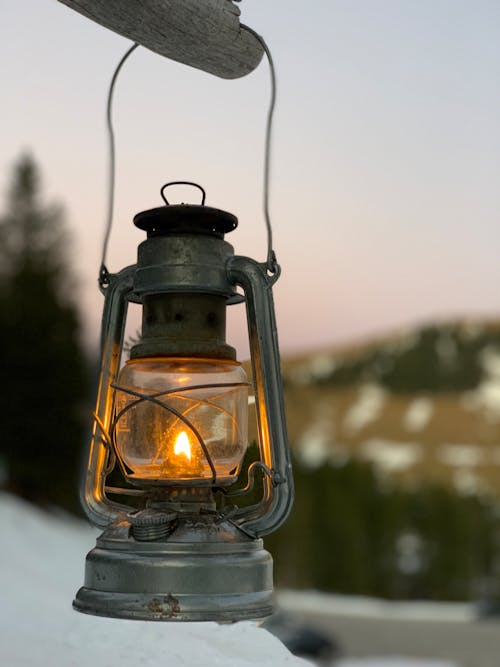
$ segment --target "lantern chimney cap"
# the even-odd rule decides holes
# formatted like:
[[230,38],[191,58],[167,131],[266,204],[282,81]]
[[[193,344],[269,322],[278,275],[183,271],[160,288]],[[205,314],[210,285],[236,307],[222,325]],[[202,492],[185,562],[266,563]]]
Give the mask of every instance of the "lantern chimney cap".
[[147,237],[183,234],[204,235],[214,236],[222,239],[224,234],[234,230],[238,224],[237,217],[228,212],[203,205],[183,204],[177,204],[154,208],[135,214],[133,221],[135,226],[147,232]]

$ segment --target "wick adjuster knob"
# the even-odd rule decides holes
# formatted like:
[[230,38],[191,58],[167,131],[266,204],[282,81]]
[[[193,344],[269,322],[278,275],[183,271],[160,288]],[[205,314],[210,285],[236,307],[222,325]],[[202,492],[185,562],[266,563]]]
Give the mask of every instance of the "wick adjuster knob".
[[173,512],[160,512],[156,510],[146,509],[138,512],[130,516],[130,520],[132,527],[132,534],[135,539],[139,541],[148,541],[161,539],[166,537],[175,530],[177,523],[177,515]]

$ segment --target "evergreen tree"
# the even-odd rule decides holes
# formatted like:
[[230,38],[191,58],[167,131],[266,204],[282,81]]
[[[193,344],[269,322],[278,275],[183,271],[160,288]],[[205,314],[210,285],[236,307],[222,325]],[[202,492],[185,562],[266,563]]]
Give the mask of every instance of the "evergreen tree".
[[[500,556],[499,546],[494,538],[499,532],[499,524],[494,501],[462,496],[451,489],[427,484],[415,489],[406,489],[380,484],[371,464],[352,460],[338,467],[327,463],[314,470],[305,469],[298,461],[294,462],[296,501],[290,517],[281,529],[265,540],[275,559],[276,580],[279,586],[294,588],[312,588],[340,593],[371,595],[395,599],[402,598],[454,600],[473,599],[477,592],[478,583],[493,575]],[[419,546],[410,569],[403,567],[399,544],[405,535],[411,535]]]
[[87,370],[79,335],[79,318],[72,296],[74,286],[67,259],[67,237],[62,209],[58,206],[44,204],[41,199],[39,171],[32,157],[25,155],[15,164],[5,212],[0,218],[0,365],[2,372],[0,435],[0,454],[5,464],[7,489],[39,504],[59,504],[75,511],[78,507],[77,481],[80,464],[82,439],[85,429],[84,407],[87,393]]

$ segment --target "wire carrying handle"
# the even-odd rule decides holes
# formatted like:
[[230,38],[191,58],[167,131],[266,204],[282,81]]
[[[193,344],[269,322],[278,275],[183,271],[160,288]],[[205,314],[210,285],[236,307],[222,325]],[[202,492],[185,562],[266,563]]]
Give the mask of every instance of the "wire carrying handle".
[[106,124],[108,136],[108,181],[107,204],[101,262],[98,279],[99,286],[103,294],[109,283],[109,272],[106,265],[106,259],[113,219],[115,190],[116,152],[114,130],[112,116],[112,105],[115,86],[119,74],[123,66],[131,54],[136,50],[139,44],[135,42],[124,54],[116,67],[109,85],[106,109]]
[[197,188],[201,191],[202,195],[201,205],[203,206],[205,205],[206,193],[205,189],[200,185],[194,182],[190,181],[173,181],[167,183],[163,185],[160,191],[161,196],[166,205],[169,206],[170,202],[168,201],[164,192],[167,187],[174,185],[189,185],[193,186]]
[[263,48],[269,64],[271,89],[270,100],[267,117],[265,145],[264,166],[263,189],[263,202],[264,216],[266,225],[268,245],[266,267],[269,273],[277,280],[280,274],[280,269],[273,246],[273,239],[272,226],[269,208],[269,190],[271,166],[271,149],[274,112],[276,103],[277,89],[276,72],[272,55],[268,46],[263,37],[246,25],[241,24],[242,28],[250,33],[259,41]]
[[[271,53],[263,37],[246,25],[241,24],[241,28],[252,34],[261,44],[268,60],[270,70],[271,90],[266,126],[263,183],[263,206],[267,237],[267,254],[265,266],[270,278],[271,283],[277,280],[280,274],[280,269],[273,246],[273,239],[272,226],[269,208],[270,175],[271,169],[271,144],[277,87],[275,67]],[[98,281],[101,292],[105,292],[110,283],[110,273],[106,265],[106,260],[113,220],[115,192],[116,150],[112,113],[113,95],[118,76],[123,66],[129,57],[137,48],[140,44],[134,43],[123,55],[115,69],[108,90],[106,113],[106,124],[108,136],[108,185],[105,227]],[[202,187],[190,181],[173,181],[164,185],[161,190],[161,196],[166,205],[170,205],[164,194],[165,188],[171,185],[178,184],[192,185],[200,189],[202,193],[202,199],[201,206],[205,204],[206,193]]]

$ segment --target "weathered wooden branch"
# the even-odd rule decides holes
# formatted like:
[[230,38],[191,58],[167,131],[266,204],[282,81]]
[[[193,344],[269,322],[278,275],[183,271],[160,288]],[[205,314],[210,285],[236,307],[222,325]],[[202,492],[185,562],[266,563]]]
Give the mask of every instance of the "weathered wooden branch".
[[226,79],[238,78],[247,74],[257,67],[263,55],[262,46],[251,33],[241,28],[239,20],[240,10],[231,0],[58,0],[64,4],[103,26],[146,47],[159,54]]

